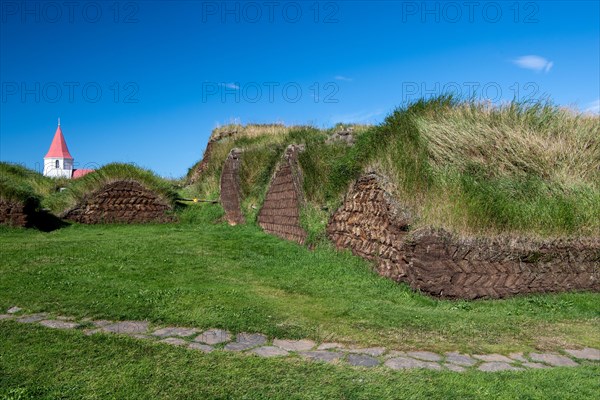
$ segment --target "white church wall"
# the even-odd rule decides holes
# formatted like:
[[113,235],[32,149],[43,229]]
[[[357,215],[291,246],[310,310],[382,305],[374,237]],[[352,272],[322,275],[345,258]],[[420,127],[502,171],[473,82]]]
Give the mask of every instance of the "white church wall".
[[[73,167],[73,161],[75,161],[71,159],[55,158],[44,158],[44,171],[42,175],[55,178],[66,178],[70,179],[72,177]],[[57,160],[59,164],[57,169],[56,165]]]

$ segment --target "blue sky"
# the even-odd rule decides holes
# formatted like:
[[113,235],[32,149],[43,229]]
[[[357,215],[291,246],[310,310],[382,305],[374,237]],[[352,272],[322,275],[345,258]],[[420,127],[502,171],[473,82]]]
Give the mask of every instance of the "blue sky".
[[378,123],[395,108],[419,97],[448,91],[500,103],[507,100],[549,97],[558,104],[598,113],[600,93],[600,7],[598,1],[568,2],[516,2],[308,1],[236,2],[206,1],[116,1],[28,2],[1,0],[0,5],[0,79],[2,86],[0,117],[0,159],[39,169],[60,118],[69,148],[79,168],[93,167],[116,161],[137,163],[164,176],[179,177],[201,157],[212,128],[235,120],[244,123],[283,122],[287,124],[312,124],[322,128],[338,122]]

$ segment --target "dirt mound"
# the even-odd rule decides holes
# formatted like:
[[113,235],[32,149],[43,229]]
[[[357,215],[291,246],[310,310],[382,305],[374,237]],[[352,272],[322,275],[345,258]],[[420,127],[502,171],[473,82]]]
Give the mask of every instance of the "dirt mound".
[[71,209],[62,214],[62,218],[73,221],[86,224],[113,223],[171,222],[174,218],[167,213],[172,210],[171,206],[157,194],[135,181],[122,180],[107,184],[100,189],[86,196],[81,202]]
[[296,145],[290,145],[286,150],[282,161],[279,165],[271,182],[264,202],[258,216],[258,222],[265,232],[278,236],[285,239],[295,241],[301,244],[305,242],[307,235],[305,231],[300,225],[300,208],[303,203],[302,180],[302,176],[298,161],[298,154],[303,148]]

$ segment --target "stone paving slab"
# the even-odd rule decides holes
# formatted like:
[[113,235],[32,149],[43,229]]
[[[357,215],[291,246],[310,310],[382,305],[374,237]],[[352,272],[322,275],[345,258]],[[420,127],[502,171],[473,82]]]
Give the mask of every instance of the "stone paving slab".
[[490,362],[485,362],[478,367],[478,370],[487,372],[508,371],[508,370],[513,371],[519,371],[524,369],[522,369],[505,362],[494,361]]
[[251,352],[261,357],[280,357],[289,355],[289,352],[279,347],[271,346],[262,346],[264,347],[259,347],[252,350]]
[[523,363],[530,362],[524,357],[523,353],[510,353],[508,356],[510,359],[518,361]]
[[456,372],[463,372],[467,370],[463,367],[458,365],[447,363],[448,364],[443,364],[443,368],[444,367],[451,371]]
[[580,359],[593,360],[598,361],[596,360],[600,360],[600,350],[591,348],[585,348],[581,350],[565,349],[564,351],[573,357]]
[[362,354],[350,354],[347,360],[349,364],[353,366],[368,367],[373,367],[377,366],[381,363],[378,359],[368,355]]
[[290,351],[306,351],[311,350],[316,346],[315,342],[308,340],[287,340],[273,339],[273,345],[285,350]]
[[527,368],[538,369],[548,368],[550,367],[544,364],[531,362],[525,362],[521,364]]
[[188,342],[180,338],[169,337],[159,341],[159,342],[168,344],[176,346],[187,346],[188,344]]
[[441,366],[437,363],[422,361],[407,357],[399,357],[388,359],[385,363],[386,366],[392,369],[404,369],[421,368],[426,369],[441,370]]
[[123,321],[108,325],[101,328],[104,332],[114,333],[119,334],[139,334],[146,333],[149,328],[149,323],[145,321]]
[[382,347],[372,347],[370,348],[356,348],[348,349],[348,352],[351,353],[365,354],[369,355],[373,357],[377,357],[383,355],[386,351],[386,349]]
[[317,350],[324,350],[339,349],[343,349],[344,347],[344,345],[338,343],[330,342],[320,344],[317,348]]
[[13,318],[13,316],[8,314],[0,314],[0,320],[9,319]]
[[265,335],[256,333],[244,333],[237,334],[236,339],[237,343],[249,345],[253,347],[256,346],[261,346],[267,343],[268,338]]
[[24,316],[21,317],[17,319],[18,322],[25,323],[33,323],[41,321],[47,318],[49,314],[45,313],[39,313],[35,314],[32,314]]
[[496,362],[509,363],[509,364],[514,362],[514,360],[508,357],[498,354],[477,354],[471,356],[475,358],[486,362]]
[[300,352],[300,355],[305,358],[311,359],[317,361],[327,362],[330,363],[340,359],[343,357],[343,353],[339,352],[327,351],[307,351],[305,352]]
[[555,366],[559,366],[572,367],[579,366],[576,362],[565,356],[549,353],[530,353],[529,357],[534,361],[546,363]]
[[478,362],[474,359],[468,355],[455,352],[445,353],[446,358],[446,362],[461,366],[468,366],[466,367],[472,366]]
[[249,343],[229,342],[231,343],[227,343],[224,347],[224,350],[229,351],[234,351],[238,352],[247,350],[252,349],[252,348],[257,346],[257,345]]
[[407,357],[406,352],[394,350],[390,350],[384,357],[384,359],[387,359],[401,357]]
[[110,325],[114,324],[114,321],[104,320],[94,320],[90,321],[94,326],[100,328]]
[[194,342],[193,342],[188,345],[188,348],[196,350],[199,350],[206,353],[211,352],[215,349],[212,346],[205,344]]
[[209,345],[213,345],[228,342],[232,340],[232,335],[228,331],[219,329],[211,329],[206,331],[194,339],[195,342],[201,342]]
[[421,360],[426,361],[437,362],[442,360],[442,357],[436,353],[424,351],[413,351],[409,352],[406,352],[407,356]]
[[12,307],[7,310],[8,315],[9,314],[14,314],[19,312],[22,311],[22,308],[15,306]]
[[199,331],[197,329],[193,328],[169,327],[166,327],[157,330],[151,334],[158,337],[188,337],[194,335]]
[[57,320],[41,320],[40,325],[50,328],[57,329],[73,329],[78,328],[79,324],[74,322],[70,322]]

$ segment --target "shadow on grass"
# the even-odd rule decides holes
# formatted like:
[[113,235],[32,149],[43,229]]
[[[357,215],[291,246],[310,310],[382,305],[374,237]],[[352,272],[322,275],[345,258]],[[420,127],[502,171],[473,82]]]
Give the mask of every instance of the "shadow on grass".
[[34,212],[30,214],[30,220],[27,227],[35,228],[43,232],[51,232],[58,229],[70,226],[70,223],[66,222],[55,215],[46,210],[40,210]]

